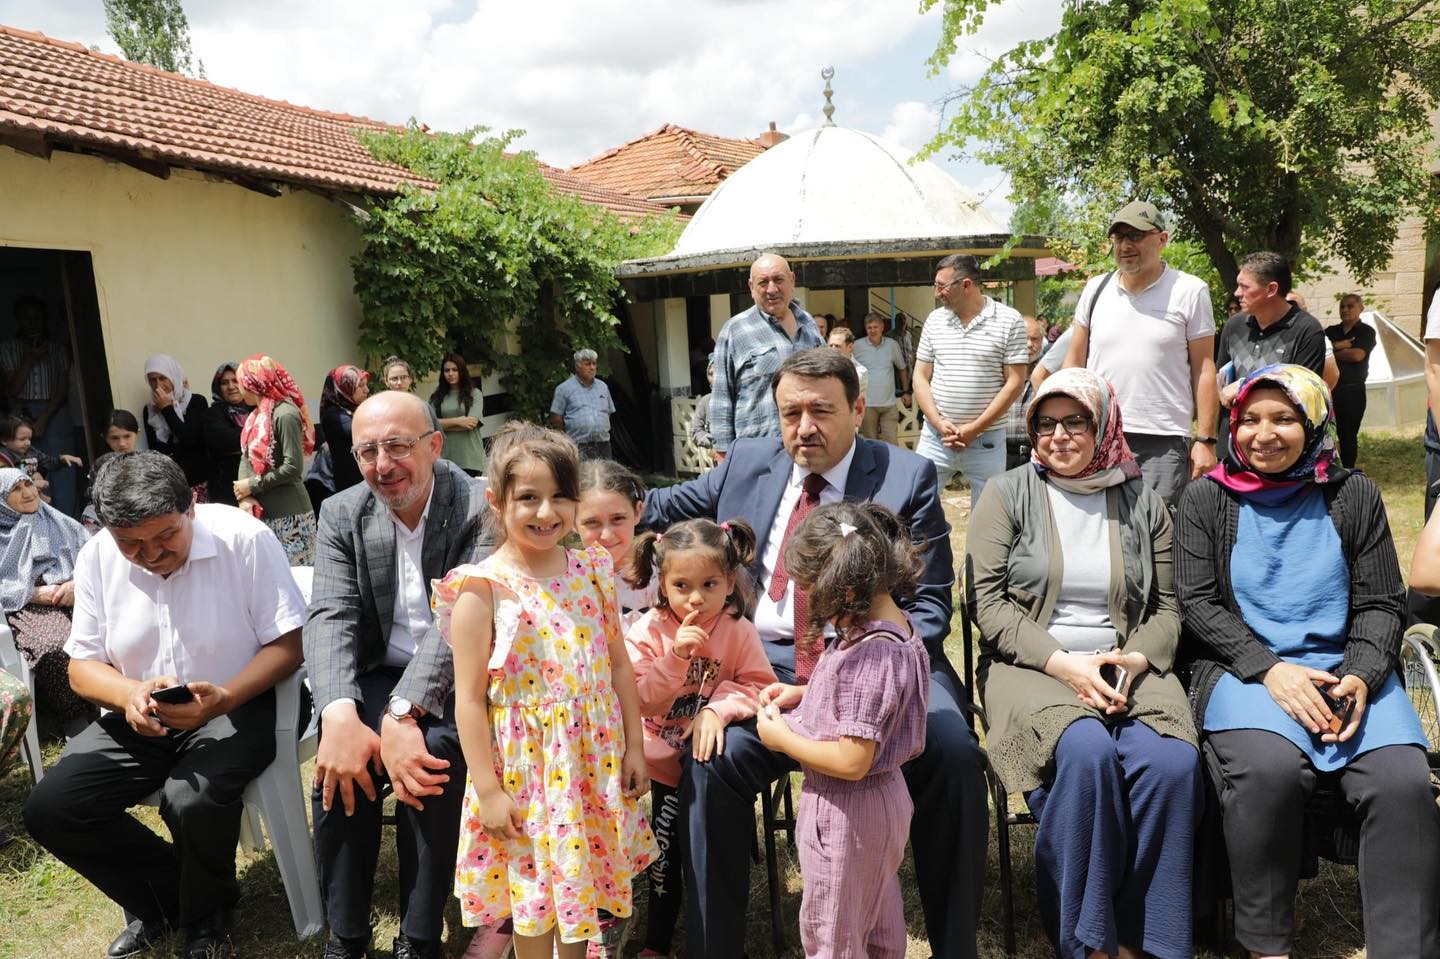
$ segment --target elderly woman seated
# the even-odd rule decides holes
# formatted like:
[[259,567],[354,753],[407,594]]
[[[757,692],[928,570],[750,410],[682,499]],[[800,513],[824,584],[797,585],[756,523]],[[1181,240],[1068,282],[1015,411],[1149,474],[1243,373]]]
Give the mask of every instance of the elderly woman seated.
[[1188,959],[1192,954],[1190,907],[1194,831],[1202,797],[1195,731],[1180,683],[1170,671],[1181,631],[1171,577],[1171,521],[1163,499],[1145,486],[1123,435],[1120,409],[1106,380],[1084,369],[1066,369],[1046,379],[1025,412],[1034,459],[987,484],[967,531],[969,574],[981,644],[980,687],[988,717],[989,758],[1009,791],[1023,791],[1038,822],[1035,861],[1041,916],[1059,957],[1106,956]]
[[1297,365],[1274,365],[1258,370],[1241,383],[1231,412],[1232,454],[1203,481],[1190,484],[1179,506],[1176,540],[1177,592],[1185,625],[1183,657],[1191,661],[1190,689],[1207,768],[1218,793],[1233,885],[1236,937],[1252,957],[1287,956],[1292,951],[1293,905],[1301,865],[1306,802],[1322,779],[1330,779],[1360,820],[1359,868],[1367,955],[1394,959],[1440,956],[1437,928],[1440,864],[1440,814],[1431,791],[1423,731],[1396,672],[1402,629],[1403,585],[1379,490],[1367,477],[1339,466],[1330,393],[1318,375]]
[[73,578],[75,561],[88,536],[82,525],[43,501],[30,478],[19,469],[0,469],[0,603],[17,647],[35,674],[37,710],[68,734],[75,734],[93,719],[96,709],[72,690],[68,678],[69,658],[63,648],[70,632],[74,592]]

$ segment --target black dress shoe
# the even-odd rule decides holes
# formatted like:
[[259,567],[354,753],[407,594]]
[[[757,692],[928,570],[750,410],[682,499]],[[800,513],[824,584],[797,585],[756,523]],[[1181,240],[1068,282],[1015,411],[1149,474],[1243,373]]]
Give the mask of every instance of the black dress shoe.
[[345,939],[332,933],[327,940],[321,959],[365,959],[369,938],[359,939]]
[[412,939],[401,933],[395,938],[393,944],[393,959],[438,959],[439,955],[438,942],[428,942]]
[[234,954],[231,932],[233,925],[233,907],[222,907],[203,920],[195,924],[189,929],[185,952],[186,959],[230,959]]
[[161,922],[148,923],[136,918],[109,944],[106,954],[107,959],[123,959],[142,953],[165,936],[165,925]]

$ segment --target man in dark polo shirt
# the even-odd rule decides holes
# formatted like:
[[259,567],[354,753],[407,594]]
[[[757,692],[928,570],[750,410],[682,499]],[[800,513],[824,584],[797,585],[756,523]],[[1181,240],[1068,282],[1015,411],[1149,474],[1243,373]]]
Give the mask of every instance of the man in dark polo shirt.
[[1376,344],[1377,335],[1375,329],[1362,321],[1363,301],[1357,293],[1346,293],[1339,302],[1340,322],[1326,328],[1324,332],[1332,344],[1339,369],[1339,380],[1333,392],[1340,456],[1344,467],[1353,468],[1357,457],[1357,437],[1366,407],[1366,386],[1369,358]]

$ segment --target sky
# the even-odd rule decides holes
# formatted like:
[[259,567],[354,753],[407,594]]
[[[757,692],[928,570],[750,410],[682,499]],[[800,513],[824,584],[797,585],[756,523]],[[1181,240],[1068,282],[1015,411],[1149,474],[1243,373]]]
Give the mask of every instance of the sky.
[[[919,14],[917,0],[530,0],[184,0],[193,48],[213,83],[307,106],[402,124],[412,117],[434,129],[458,130],[473,126],[526,130],[518,144],[552,165],[567,167],[670,123],[724,136],[757,136],[773,121],[786,133],[823,123],[822,67],[832,65],[836,123],[874,133],[912,151],[926,143],[941,124],[943,97],[978,77],[993,57],[1023,39],[1047,35],[1058,27],[1062,0],[1002,0],[978,35],[961,39],[946,69],[932,79],[925,64],[939,36],[939,11]],[[0,0],[0,23],[120,53],[105,31],[102,0]],[[937,158],[1003,222],[1009,217],[1008,184],[1000,172],[949,152]]]

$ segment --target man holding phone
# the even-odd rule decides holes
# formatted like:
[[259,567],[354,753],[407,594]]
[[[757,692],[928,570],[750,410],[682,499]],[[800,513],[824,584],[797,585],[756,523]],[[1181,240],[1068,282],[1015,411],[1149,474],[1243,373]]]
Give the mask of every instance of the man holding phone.
[[[233,908],[239,896],[235,862],[244,787],[274,759],[275,684],[298,668],[305,606],[279,542],[263,523],[231,507],[193,504],[190,486],[179,466],[161,453],[118,453],[103,466],[93,485],[94,506],[105,529],[82,548],[76,562],[74,622],[65,648],[71,659],[68,678],[78,694],[102,707],[102,717],[69,743],[57,764],[33,790],[24,807],[25,824],[34,839],[124,908],[128,923],[107,949],[109,959],[142,953],[173,928],[183,930],[187,958],[230,957]],[[158,789],[162,794],[160,811],[175,841],[166,841],[126,811]]]

